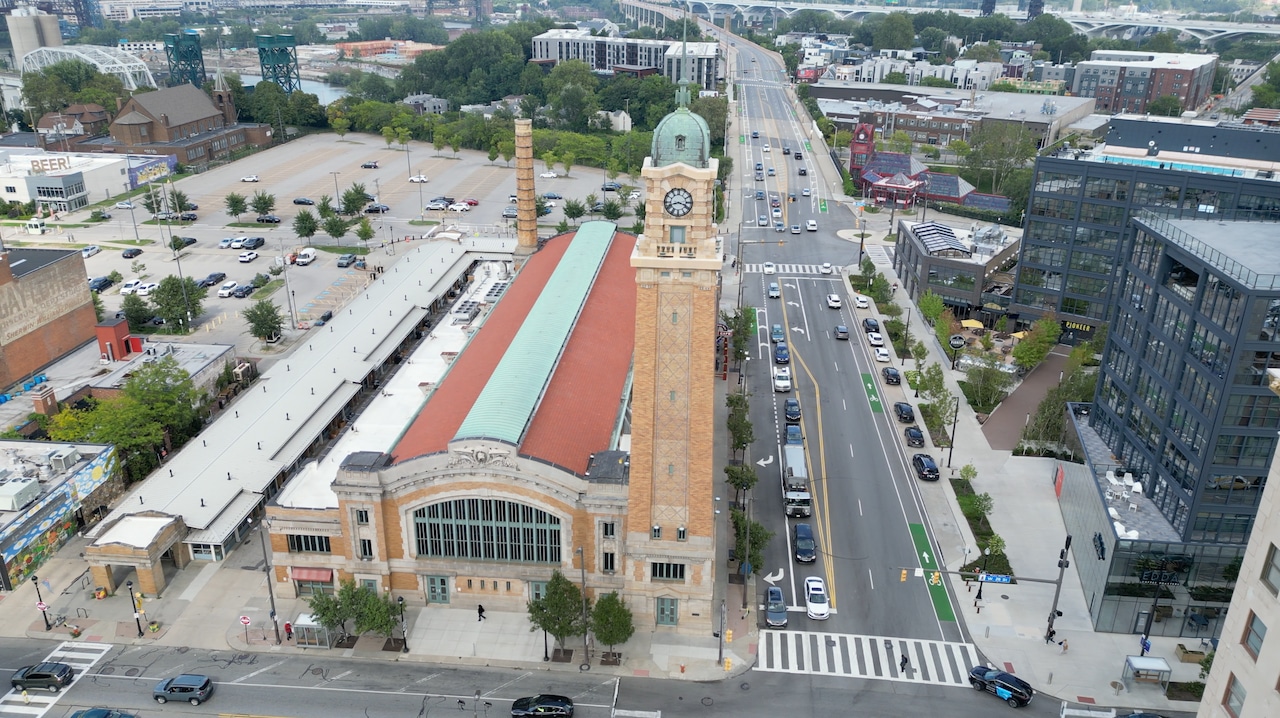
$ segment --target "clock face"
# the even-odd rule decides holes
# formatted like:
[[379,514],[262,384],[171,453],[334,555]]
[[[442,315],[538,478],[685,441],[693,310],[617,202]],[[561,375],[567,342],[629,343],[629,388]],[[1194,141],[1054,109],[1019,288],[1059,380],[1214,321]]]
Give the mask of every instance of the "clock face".
[[663,204],[666,211],[673,216],[681,217],[687,214],[691,211],[693,203],[693,198],[689,191],[682,188],[677,188],[669,191],[665,196]]
[[857,137],[858,141],[865,141],[865,133],[859,132]]

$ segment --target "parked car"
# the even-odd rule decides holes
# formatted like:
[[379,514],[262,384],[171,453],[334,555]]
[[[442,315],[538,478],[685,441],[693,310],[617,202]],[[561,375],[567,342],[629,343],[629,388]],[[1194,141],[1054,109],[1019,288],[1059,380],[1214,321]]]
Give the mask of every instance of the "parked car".
[[231,296],[234,290],[239,284],[234,280],[227,280],[219,289],[216,295],[220,298],[226,298]]
[[256,222],[261,223],[265,223],[278,224],[282,222],[279,216],[268,214],[266,215],[260,215],[256,218]]
[[249,238],[246,236],[240,236],[232,239],[229,246],[232,249],[242,249],[244,244]]
[[101,248],[96,245],[89,245],[81,248],[82,257],[87,259],[101,252]]
[[260,181],[258,175],[250,175],[241,178],[240,181],[243,182],[256,183]]
[[767,591],[765,607],[766,619],[766,626],[773,628],[783,628],[788,625],[787,606],[784,599],[782,589],[776,586],[770,586]]
[[896,402],[893,407],[895,415],[900,423],[915,423],[914,409],[911,405],[905,402]]
[[791,392],[792,386],[790,368],[785,366],[775,366],[773,374],[774,392]]
[[159,284],[154,282],[139,284],[134,292],[139,296],[148,296],[159,287]]
[[239,285],[232,291],[231,296],[237,298],[247,298],[257,289],[251,284],[245,284],[243,285]]
[[71,714],[70,718],[137,718],[137,716],[119,711],[114,709],[104,708],[93,708],[77,711]]
[[890,385],[901,385],[901,375],[897,368],[891,367],[884,367],[881,372],[885,384]]
[[872,347],[883,347],[884,343],[883,336],[877,332],[871,332],[866,335],[869,343]]
[[125,201],[121,201],[114,204],[115,208],[119,209],[130,210],[134,208],[134,206],[131,202]]
[[546,716],[560,718],[571,718],[574,714],[574,705],[571,699],[563,696],[547,694],[519,698],[512,703],[511,715],[516,718],[527,716]]
[[869,309],[869,299],[864,295],[859,294],[855,296],[855,304],[856,308],[861,309]]
[[878,321],[873,318],[865,318],[862,323],[864,331],[869,333],[874,332],[880,332],[880,327]]
[[622,187],[620,183],[611,181],[609,182],[605,182],[602,186],[602,191],[608,192],[612,191],[615,192],[621,190]]
[[144,282],[140,279],[132,279],[124,282],[119,290],[121,295],[128,295],[134,293],[140,285],[141,286]]
[[195,674],[182,674],[172,678],[166,679],[157,684],[153,690],[153,699],[160,704],[164,704],[171,700],[185,701],[196,706],[209,699],[214,691],[214,683],[208,676]]
[[87,284],[92,292],[100,292],[112,286],[113,282],[109,277],[102,276],[89,279]]
[[554,192],[547,192],[542,195],[543,199],[552,200],[559,200],[564,198],[561,194]]
[[264,237],[246,237],[242,243],[242,249],[256,249],[262,247],[266,241]]
[[239,255],[238,260],[241,263],[248,263],[256,260],[259,256],[257,252],[251,251],[244,251]]
[[913,447],[920,448],[924,447],[924,434],[918,426],[911,425],[905,428],[903,433],[906,442],[909,447]]
[[1025,681],[1011,674],[980,665],[972,668],[969,674],[969,682],[976,690],[988,692],[1001,698],[1012,707],[1022,707],[1030,703],[1035,693],[1034,689]]
[[786,423],[798,423],[801,419],[801,408],[798,399],[789,398],[784,401],[784,419]]
[[364,213],[386,213],[390,211],[390,207],[384,204],[378,203],[374,203],[365,208]]
[[511,207],[509,206],[504,209],[502,213],[502,217],[506,219],[514,219],[518,218],[518,209],[515,207]]
[[198,215],[192,211],[184,211],[177,216],[180,221],[195,221],[198,219]]
[[778,342],[774,348],[774,359],[776,364],[789,364],[790,358],[789,350],[785,342]]
[[552,171],[545,171],[538,176],[541,178],[555,178],[559,176],[556,173]]
[[472,198],[466,198],[462,200],[462,202],[472,207],[476,206],[480,203],[478,199]]
[[449,205],[448,205],[442,201],[431,201],[424,208],[429,211],[442,211],[447,209]]
[[819,577],[811,576],[804,579],[806,611],[808,618],[816,620],[828,620],[830,613],[830,603],[824,580]]
[[213,287],[226,278],[225,272],[213,272],[208,275],[197,283],[199,287]]
[[418,174],[409,177],[409,182],[414,183],[425,183],[429,181],[427,175]]
[[122,257],[128,259],[134,258],[140,256],[142,250],[136,247],[132,247],[126,249],[122,251]]
[[454,212],[469,212],[471,207],[470,205],[464,202],[460,202],[449,205],[448,210]]
[[11,678],[11,683],[15,691],[21,692],[29,688],[40,688],[56,693],[73,682],[74,672],[71,666],[64,663],[54,662],[43,662],[18,669]]
[[292,200],[293,205],[313,206],[316,205],[314,201],[308,198],[304,197],[299,197]]
[[772,324],[770,331],[770,341],[776,343],[785,341],[785,333],[781,324]]
[[887,349],[883,347],[876,347],[874,350],[874,355],[877,362],[887,363],[891,361],[891,356]]
[[231,245],[235,240],[235,238],[226,237],[228,238],[222,238],[217,245],[219,249],[226,249],[231,247]]
[[353,254],[342,254],[337,261],[336,266],[342,268],[348,267],[355,263],[357,257]]
[[912,461],[912,465],[918,478],[925,481],[937,481],[940,477],[940,473],[936,464],[930,455],[921,453],[913,454]]
[[153,217],[154,220],[159,221],[166,221],[176,219],[177,215],[175,213],[167,212],[157,212]]
[[361,168],[368,169],[375,169],[379,166],[377,161],[367,161],[361,164]]

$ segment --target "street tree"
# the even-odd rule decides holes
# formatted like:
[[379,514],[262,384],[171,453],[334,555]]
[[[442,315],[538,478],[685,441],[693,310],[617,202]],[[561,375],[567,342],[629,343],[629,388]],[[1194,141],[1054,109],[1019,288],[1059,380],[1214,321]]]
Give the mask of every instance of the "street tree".
[[332,215],[324,220],[322,227],[324,232],[336,241],[340,241],[343,236],[348,232],[350,227],[347,221],[336,215]]
[[563,213],[566,218],[575,222],[586,214],[586,208],[581,201],[573,199],[566,199],[563,203]]
[[340,117],[330,121],[330,126],[339,137],[340,139],[344,137],[347,132],[351,130],[351,121],[345,118]]
[[131,331],[137,332],[147,325],[154,314],[146,299],[133,294],[128,294],[123,297],[121,308]]
[[928,324],[933,325],[939,318],[945,309],[945,305],[941,297],[930,289],[922,295],[918,301],[918,307],[921,317],[925,319]]
[[928,348],[923,340],[915,340],[910,346],[911,357],[915,360],[917,369],[919,369],[922,363],[928,356]]
[[225,206],[228,213],[236,217],[236,221],[239,222],[240,216],[246,212],[248,208],[246,198],[238,193],[232,192],[227,195],[225,199]]
[[977,476],[977,468],[970,462],[961,467],[959,471],[959,478],[965,481],[972,482]]
[[984,493],[975,495],[971,501],[971,505],[980,518],[981,527],[988,528],[988,518],[994,507],[994,500],[990,493]]
[[910,134],[903,130],[897,130],[889,137],[889,144],[893,152],[904,154],[910,154],[914,146],[914,142]]
[[874,278],[876,274],[876,268],[869,256],[865,256],[859,268],[862,279],[862,287],[864,292],[869,292]]
[[315,214],[307,209],[303,209],[296,216],[292,226],[294,233],[299,237],[305,240],[310,246],[311,240],[320,228],[319,222]]
[[142,195],[142,202],[145,209],[150,213],[154,215],[162,211],[163,205],[163,195],[157,195],[153,192],[148,192]]
[[368,217],[362,217],[356,227],[355,233],[358,239],[367,246],[368,242],[375,236],[376,232],[370,222]]
[[259,215],[265,215],[269,214],[274,210],[276,203],[276,197],[272,194],[260,190],[255,192],[250,201],[251,208]]
[[610,198],[603,203],[603,207],[600,214],[606,219],[610,221],[615,221],[621,218],[624,213],[624,207],[623,203],[616,199]]
[[608,646],[610,654],[614,652],[614,646],[627,642],[635,632],[633,615],[615,590],[600,597],[592,611],[592,632],[598,641]]
[[159,465],[158,453],[163,446],[165,428],[150,417],[147,409],[134,399],[122,395],[108,399],[89,400],[87,408],[67,408],[50,418],[48,429],[49,438],[54,441],[113,445],[122,465],[126,484],[142,480]]
[[336,214],[333,204],[333,198],[327,195],[321,195],[316,205],[316,210],[319,217],[325,219]]
[[990,361],[982,360],[976,362],[966,370],[967,393],[974,410],[981,413],[990,413],[1005,398],[1014,381],[1014,377],[1008,372],[1001,370]]
[[386,144],[387,149],[390,149],[391,145],[396,141],[396,128],[392,126],[384,126],[381,130],[381,134]]
[[347,215],[353,216],[359,214],[367,201],[367,192],[363,183],[353,183],[348,189],[343,192],[340,199],[341,205],[341,213]]
[[207,288],[197,286],[196,280],[190,276],[181,278],[171,275],[160,280],[157,287],[149,295],[156,308],[157,315],[164,319],[167,330],[174,333],[186,333],[189,329],[188,320],[193,322],[202,312],[202,303],[208,292]]
[[250,334],[258,339],[266,341],[280,336],[284,326],[284,318],[278,306],[266,298],[255,303],[242,313],[249,325]]
[[774,535],[760,523],[749,519],[744,511],[734,508],[731,512],[731,518],[735,535],[735,554],[744,565],[750,567],[750,573],[755,574],[759,573],[764,563],[764,549]]
[[920,373],[918,384],[919,392],[926,401],[941,410],[944,405],[949,405],[949,400],[952,395],[947,388],[945,380],[945,372],[939,363],[928,363]]
[[727,482],[735,491],[734,504],[741,504],[742,495],[754,488],[758,481],[758,477],[752,466],[748,463],[742,464],[731,464],[724,467]]
[[491,144],[489,149],[488,156],[488,160],[491,164],[494,163],[500,154],[498,146],[498,143],[494,142],[496,143]]
[[981,172],[988,171],[992,174],[992,191],[997,193],[1001,191],[1004,181],[1012,171],[1026,165],[1036,154],[1036,137],[1022,125],[1011,123],[986,124],[972,136],[972,150],[965,161],[970,170],[978,173],[980,179]]
[[398,621],[399,611],[396,603],[392,601],[389,594],[381,594],[361,586],[356,595],[356,602],[354,626],[356,634],[373,633],[389,638],[394,634]]
[[1019,366],[1027,370],[1031,370],[1042,362],[1057,343],[1061,333],[1061,323],[1053,316],[1047,316],[1036,321],[1026,336],[1013,347],[1011,354]]
[[1160,96],[1148,103],[1146,109],[1148,114],[1160,116],[1175,117],[1181,115],[1183,109],[1181,101],[1177,95],[1170,94]]
[[138,403],[148,420],[157,423],[163,428],[165,449],[170,450],[181,445],[199,432],[201,425],[199,414],[200,392],[196,389],[189,373],[170,355],[136,369],[123,388],[123,395]]
[[514,140],[503,140],[498,142],[498,151],[508,167],[515,155],[515,145]]
[[542,597],[528,602],[528,610],[530,622],[530,630],[540,629],[551,635],[559,646],[563,647],[568,637],[582,634],[587,627],[583,620],[583,596],[578,586],[571,582],[558,570],[554,570]]
[[187,195],[179,189],[171,187],[169,191],[169,200],[172,211],[179,212],[184,212],[189,210],[191,206]]
[[576,156],[573,152],[563,151],[558,156],[560,163],[564,168],[564,177],[570,177],[571,170],[577,160]]

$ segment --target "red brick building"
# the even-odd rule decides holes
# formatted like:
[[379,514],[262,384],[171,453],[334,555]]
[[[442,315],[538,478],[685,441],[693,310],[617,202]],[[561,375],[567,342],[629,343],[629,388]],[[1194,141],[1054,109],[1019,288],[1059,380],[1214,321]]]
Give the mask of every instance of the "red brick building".
[[84,261],[79,251],[44,249],[9,249],[0,253],[0,393],[76,348],[94,339],[96,316],[87,282]]

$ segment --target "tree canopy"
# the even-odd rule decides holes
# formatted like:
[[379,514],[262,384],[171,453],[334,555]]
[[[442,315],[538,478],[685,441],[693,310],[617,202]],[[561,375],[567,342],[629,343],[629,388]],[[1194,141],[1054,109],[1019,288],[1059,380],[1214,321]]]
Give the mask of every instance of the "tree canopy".
[[122,82],[113,75],[103,74],[90,64],[77,60],[65,60],[52,64],[40,71],[25,73],[22,77],[22,99],[37,120],[47,112],[59,111],[72,104],[81,103],[93,103],[114,111],[116,97],[127,97]]

